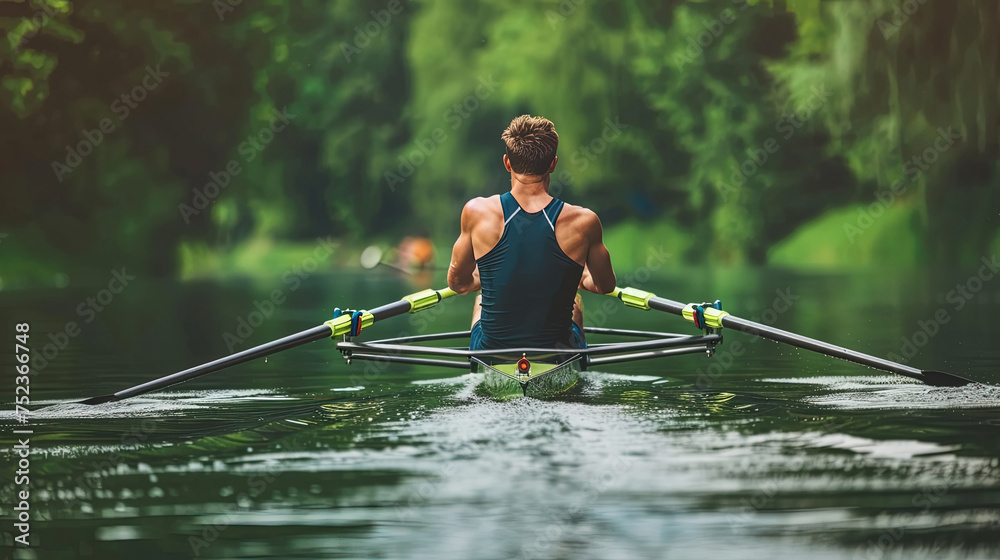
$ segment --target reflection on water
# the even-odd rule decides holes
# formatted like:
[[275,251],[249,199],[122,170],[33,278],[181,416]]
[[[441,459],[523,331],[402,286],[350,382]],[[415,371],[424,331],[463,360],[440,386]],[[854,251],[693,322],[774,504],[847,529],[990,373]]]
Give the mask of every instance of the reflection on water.
[[[1000,553],[1000,456],[996,356],[987,331],[970,327],[997,311],[992,303],[965,309],[965,322],[943,330],[913,362],[965,373],[989,384],[933,389],[902,378],[727,333],[726,342],[741,340],[748,351],[708,385],[697,380],[709,361],[703,356],[624,364],[585,374],[582,388],[559,400],[496,402],[474,396],[480,377],[406,366],[368,369],[344,364],[329,343],[321,342],[185,384],[173,390],[97,407],[73,404],[71,400],[112,391],[227,353],[218,327],[268,286],[161,285],[135,297],[133,310],[192,298],[204,303],[194,310],[172,305],[171,315],[140,336],[127,308],[101,319],[31,383],[40,409],[32,416],[33,539],[37,558],[704,558],[759,558],[772,555],[818,558],[996,558]],[[649,288],[678,299],[704,300],[721,296],[734,313],[752,316],[770,305],[766,292],[792,285],[801,298],[775,325],[885,356],[935,292],[923,283],[901,291],[896,279],[791,277],[741,272],[741,283],[720,276],[707,289],[667,277]],[[307,286],[253,334],[257,343],[310,327],[335,305],[372,306],[414,290],[389,277],[337,283],[347,287],[325,293],[329,278]],[[468,302],[452,299],[425,323],[405,318],[380,335],[457,329],[467,325]],[[35,294],[47,310],[3,299],[0,304],[28,317],[39,334],[62,319],[60,300],[72,311],[72,293]],[[612,314],[603,326],[688,330],[679,319],[631,310]],[[897,302],[886,310],[879,282],[895,282]],[[12,468],[7,468],[1,502],[10,515]],[[9,435],[14,415],[3,409],[0,423]],[[203,323],[197,336],[179,326]],[[4,462],[11,465],[10,444],[3,444]]]

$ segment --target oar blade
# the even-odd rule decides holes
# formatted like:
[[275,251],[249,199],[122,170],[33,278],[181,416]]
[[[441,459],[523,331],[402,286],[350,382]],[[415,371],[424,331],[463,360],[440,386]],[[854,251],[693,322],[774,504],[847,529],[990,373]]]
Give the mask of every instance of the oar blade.
[[956,387],[965,386],[974,382],[974,381],[957,375],[945,372],[933,370],[921,370],[926,384],[938,387]]
[[98,405],[118,400],[114,394],[109,394],[107,395],[98,396],[92,397],[78,402],[75,404],[94,405]]

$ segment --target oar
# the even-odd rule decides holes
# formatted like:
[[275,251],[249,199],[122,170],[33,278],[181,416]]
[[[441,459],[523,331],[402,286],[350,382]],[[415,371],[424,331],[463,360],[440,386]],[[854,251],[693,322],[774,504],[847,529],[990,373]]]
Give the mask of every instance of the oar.
[[[722,310],[705,306],[703,313],[706,326],[712,328],[727,328],[860,364],[873,368],[914,378],[932,386],[963,386],[974,381],[954,374],[932,370],[923,370],[848,349],[734,316]],[[693,322],[696,311],[696,304],[684,304],[656,296],[652,293],[632,288],[617,288],[609,295],[619,298],[627,305],[641,309],[653,309],[681,316]]]
[[[198,366],[107,395],[93,397],[79,402],[80,404],[95,405],[124,399],[161,389],[233,366],[325,338],[343,335],[350,333],[352,320],[351,314],[344,314],[313,328]],[[359,318],[362,327],[366,327],[378,321],[409,312],[414,313],[434,306],[443,299],[456,295],[451,289],[446,288],[439,290],[429,289],[409,295],[396,302],[390,303],[362,313]]]

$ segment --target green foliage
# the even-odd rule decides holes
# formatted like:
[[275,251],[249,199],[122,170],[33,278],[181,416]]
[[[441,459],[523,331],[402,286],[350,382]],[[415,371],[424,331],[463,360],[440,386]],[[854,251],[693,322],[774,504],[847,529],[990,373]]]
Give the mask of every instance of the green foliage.
[[[640,263],[645,246],[667,245],[679,261],[741,264],[972,263],[996,245],[1000,47],[995,4],[984,0],[918,3],[915,13],[896,1],[822,2],[818,0],[570,2],[415,0],[214,2],[171,0],[150,4],[109,0],[86,2],[45,0],[37,3],[6,3],[0,13],[0,126],[11,148],[0,155],[5,204],[0,207],[6,275],[52,275],[127,264],[150,274],[178,274],[242,265],[260,247],[286,247],[331,234],[353,245],[414,234],[430,235],[439,247],[448,247],[457,231],[459,210],[466,199],[507,189],[499,135],[511,118],[525,112],[551,117],[560,133],[560,161],[553,179],[553,193],[601,214],[618,264]],[[849,243],[839,225],[901,180],[907,193],[855,243]],[[55,171],[106,118],[114,127],[66,174]],[[114,105],[140,85],[152,67],[168,74],[122,117]],[[934,149],[949,128],[961,137],[943,149]],[[272,132],[276,112],[288,114],[289,124]],[[211,186],[232,162],[240,171]],[[200,197],[207,205],[185,215]]]
[[870,205],[853,205],[831,212],[799,229],[793,234],[770,249],[768,256],[771,264],[793,268],[838,268],[872,266],[888,268],[911,268],[925,263],[926,259],[921,231],[921,218],[915,203],[911,201],[901,201],[872,214]]
[[[807,85],[800,78],[810,73],[823,78],[834,93],[829,110],[823,114],[823,127],[831,134],[827,152],[844,156],[862,198],[873,188],[886,189],[899,181],[914,182],[921,201],[919,237],[925,240],[930,262],[954,264],[976,261],[986,250],[996,230],[995,223],[970,218],[969,208],[981,208],[985,214],[997,206],[998,118],[998,21],[995,2],[924,3],[883,0],[868,2],[826,3],[818,21],[800,17],[799,29],[824,40],[797,41],[787,57],[768,66],[790,99],[804,95]],[[952,129],[962,137],[942,150],[937,138]]]
[[604,240],[611,254],[614,268],[620,273],[627,273],[645,267],[657,270],[673,268],[684,263],[683,255],[692,247],[693,240],[688,233],[666,221],[658,221],[647,223],[636,220],[628,220],[605,229]]

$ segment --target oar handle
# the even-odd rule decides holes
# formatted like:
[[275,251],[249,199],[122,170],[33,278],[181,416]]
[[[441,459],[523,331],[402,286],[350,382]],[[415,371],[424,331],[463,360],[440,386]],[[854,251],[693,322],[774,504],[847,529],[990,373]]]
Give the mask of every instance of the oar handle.
[[[907,376],[935,386],[960,386],[973,382],[963,377],[943,372],[923,370],[859,352],[734,316],[722,310],[706,306],[701,309],[707,327],[714,328],[727,328],[849,361],[862,365]],[[633,288],[617,288],[607,295],[619,298],[627,305],[641,309],[653,309],[678,315],[694,322],[696,304],[685,304],[657,296],[653,293]]]

